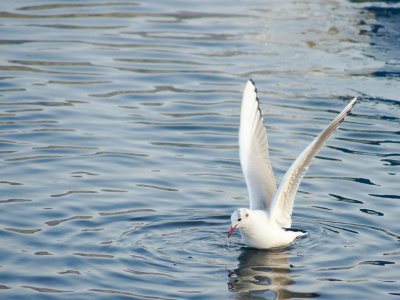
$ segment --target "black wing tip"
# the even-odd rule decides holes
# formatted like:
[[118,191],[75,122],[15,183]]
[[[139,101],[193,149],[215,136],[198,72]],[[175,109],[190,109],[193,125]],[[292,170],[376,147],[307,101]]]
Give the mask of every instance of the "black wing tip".
[[352,111],[354,107],[361,98],[360,95],[357,95],[356,97],[352,99],[350,103],[351,105],[351,106],[346,115],[350,114]]
[[254,80],[251,78],[249,78],[249,80],[252,84],[254,88],[255,94],[256,92],[256,96],[255,100],[256,100],[258,104],[258,108],[259,114],[261,119],[263,120],[262,113],[260,106],[260,103],[259,98],[257,94],[258,92],[256,87],[255,84]]
[[[254,88],[255,93],[257,94],[258,93],[255,82],[254,81],[251,77],[249,80],[252,84]],[[257,99],[258,101],[258,98]]]
[[354,99],[353,100],[354,102],[353,107],[361,98],[361,97],[358,93]]
[[285,231],[298,232],[305,234],[309,233],[308,232],[308,231],[300,229],[290,228],[283,228]]

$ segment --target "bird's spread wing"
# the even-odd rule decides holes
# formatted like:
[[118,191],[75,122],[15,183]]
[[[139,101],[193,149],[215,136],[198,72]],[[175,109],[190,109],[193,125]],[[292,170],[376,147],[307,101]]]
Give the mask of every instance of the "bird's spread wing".
[[244,90],[241,109],[239,137],[240,157],[241,164],[249,193],[250,209],[269,210],[272,199],[276,191],[276,183],[269,157],[268,143],[265,129],[254,82],[249,79]]
[[288,228],[291,226],[291,216],[296,192],[304,175],[313,159],[330,136],[331,136],[351,110],[356,103],[358,98],[358,96],[353,99],[322,133],[315,138],[312,142],[299,156],[293,163],[283,178],[277,192],[272,201],[270,215],[280,226]]

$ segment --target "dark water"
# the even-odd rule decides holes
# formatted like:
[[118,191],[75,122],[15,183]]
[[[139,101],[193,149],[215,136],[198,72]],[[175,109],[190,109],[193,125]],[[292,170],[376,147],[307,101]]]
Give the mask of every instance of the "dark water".
[[[0,175],[0,242],[0,298],[5,299],[226,299],[350,298],[358,299],[400,296],[399,192],[400,14],[399,1],[189,1],[0,1],[0,70]],[[230,214],[235,208],[247,206],[247,193],[238,158],[237,136],[241,93],[249,76],[256,81],[268,134],[275,173],[279,180],[295,158],[346,104],[349,99],[360,93],[362,99],[335,135],[322,150],[306,175],[296,199],[293,226],[310,232],[309,236],[280,251],[261,251],[244,248],[236,233],[228,247],[226,241]]]

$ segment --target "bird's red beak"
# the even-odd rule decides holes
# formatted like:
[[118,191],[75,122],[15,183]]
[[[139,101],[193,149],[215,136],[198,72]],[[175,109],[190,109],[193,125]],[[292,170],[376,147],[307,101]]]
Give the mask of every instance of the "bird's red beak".
[[229,239],[231,235],[232,235],[236,228],[238,224],[236,225],[235,226],[230,228],[228,235],[228,237]]

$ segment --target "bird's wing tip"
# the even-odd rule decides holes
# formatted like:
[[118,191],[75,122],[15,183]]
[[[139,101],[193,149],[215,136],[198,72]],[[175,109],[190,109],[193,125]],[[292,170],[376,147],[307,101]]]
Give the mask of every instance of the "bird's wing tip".
[[353,108],[361,98],[359,94],[357,94],[350,102],[350,107],[349,114]]
[[254,81],[250,78],[247,82],[246,86],[245,91],[247,90],[249,91],[253,90],[257,95],[258,92]]

